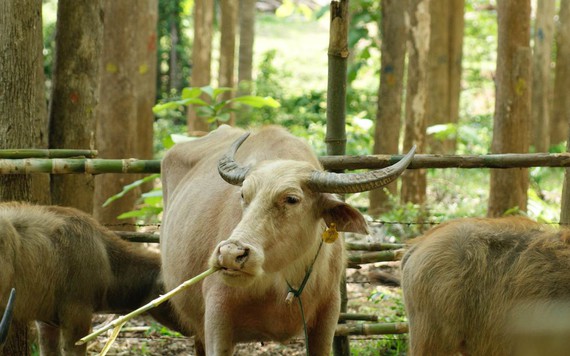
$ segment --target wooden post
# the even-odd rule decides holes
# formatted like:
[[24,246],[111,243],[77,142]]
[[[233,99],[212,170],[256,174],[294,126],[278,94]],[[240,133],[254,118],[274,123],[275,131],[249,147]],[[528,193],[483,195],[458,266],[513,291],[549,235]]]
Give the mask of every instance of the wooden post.
[[[327,147],[327,153],[330,155],[344,155],[346,147],[346,132],[345,128],[346,112],[347,59],[349,54],[348,47],[348,0],[341,0],[339,1],[331,1],[330,8],[330,27],[328,57],[328,76],[327,99],[327,127],[325,140]],[[335,336],[333,347],[335,356],[342,356],[350,354],[350,350],[349,341],[347,336]],[[341,293],[341,312],[346,312],[348,301],[346,287],[346,276],[344,271],[340,287]]]

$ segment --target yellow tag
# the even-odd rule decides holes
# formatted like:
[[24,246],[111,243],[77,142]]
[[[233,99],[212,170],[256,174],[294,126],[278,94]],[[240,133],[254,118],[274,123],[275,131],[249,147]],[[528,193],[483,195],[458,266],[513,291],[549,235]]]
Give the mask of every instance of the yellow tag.
[[337,239],[339,234],[336,228],[336,224],[335,223],[331,223],[329,227],[322,233],[322,240],[326,243],[334,243]]

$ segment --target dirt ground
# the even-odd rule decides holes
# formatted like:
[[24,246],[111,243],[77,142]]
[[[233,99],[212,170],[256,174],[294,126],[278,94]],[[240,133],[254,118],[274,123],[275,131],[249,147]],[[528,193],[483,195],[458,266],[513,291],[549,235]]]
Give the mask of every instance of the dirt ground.
[[[168,331],[161,330],[161,326],[157,324],[149,317],[140,317],[127,324],[113,345],[108,355],[120,356],[149,355],[174,356],[184,356],[195,355],[194,350],[193,339],[184,337]],[[390,304],[374,303],[369,296],[374,293],[398,293],[397,288],[377,285],[369,283],[369,272],[377,270],[377,265],[364,266],[361,270],[347,270],[347,286],[349,297],[349,312],[372,314],[381,316],[385,313],[392,313]],[[235,354],[240,356],[253,355],[267,356],[288,355],[294,356],[305,355],[304,342],[302,338],[292,340],[287,344],[283,344],[268,342],[264,343],[258,342],[238,345]],[[107,340],[107,336],[103,336],[88,345],[88,355],[98,355]],[[110,321],[117,316],[111,315],[95,317],[94,327]],[[372,342],[378,337],[368,337],[359,342]],[[397,268],[392,267],[392,271],[397,274]]]
[[[193,338],[187,338],[163,328],[149,317],[141,317],[133,320],[123,327],[122,331],[107,355],[120,356],[150,355],[173,356],[188,356],[195,355]],[[400,298],[400,288],[378,284],[372,276],[379,270],[386,271],[397,277],[399,276],[398,261],[363,265],[359,269],[347,269],[348,312],[377,315],[381,322],[383,317],[399,312],[393,303]],[[305,355],[304,339],[300,337],[284,344],[270,342],[240,344],[236,347],[235,356],[257,355],[262,356],[292,355],[290,356]],[[102,336],[88,345],[88,355],[99,355],[107,340],[107,336]],[[367,237],[368,242],[393,242],[386,235],[384,230],[371,227],[372,234]],[[380,338],[386,336],[367,336],[362,338],[358,337],[351,337],[351,345],[356,344],[360,347],[368,343],[371,345]],[[111,321],[118,316],[112,315],[101,315],[94,318],[94,328]],[[356,235],[346,234],[346,240],[358,239]],[[373,352],[359,352],[358,355],[377,355]]]

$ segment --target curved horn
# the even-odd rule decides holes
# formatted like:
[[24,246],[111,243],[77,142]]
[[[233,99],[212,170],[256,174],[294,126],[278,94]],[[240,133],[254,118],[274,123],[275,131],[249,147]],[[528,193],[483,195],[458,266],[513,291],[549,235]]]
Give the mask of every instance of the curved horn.
[[337,173],[318,171],[313,172],[309,181],[309,186],[316,191],[332,193],[353,193],[373,190],[389,184],[401,175],[411,162],[417,146],[413,146],[411,150],[399,161],[391,166],[378,170],[361,173]]
[[15,290],[16,289],[12,288],[6,308],[3,316],[0,322],[0,346],[4,343],[7,337],[8,332],[12,317],[14,305],[15,294]]
[[218,165],[218,170],[221,177],[227,182],[233,185],[239,185],[241,186],[250,168],[247,166],[241,166],[235,161],[234,157],[236,152],[241,145],[248,137],[251,133],[246,133],[236,140],[231,146],[228,152],[219,160]]

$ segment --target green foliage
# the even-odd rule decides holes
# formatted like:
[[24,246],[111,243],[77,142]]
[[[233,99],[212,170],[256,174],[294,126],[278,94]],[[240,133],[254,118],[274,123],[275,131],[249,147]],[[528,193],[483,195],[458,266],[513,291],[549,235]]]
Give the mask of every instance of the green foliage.
[[[231,104],[240,104],[255,108],[269,107],[272,108],[277,108],[281,105],[271,97],[263,97],[250,95],[237,97],[223,100],[221,94],[235,90],[231,88],[213,88],[210,86],[203,87],[192,87],[184,88],[180,99],[166,102],[153,106],[153,112],[156,114],[170,110],[174,110],[186,106],[192,105],[196,111],[198,116],[204,118],[211,124],[228,122],[230,118],[230,113],[236,110]],[[205,100],[200,97],[207,97]]]

